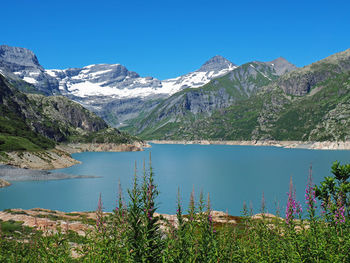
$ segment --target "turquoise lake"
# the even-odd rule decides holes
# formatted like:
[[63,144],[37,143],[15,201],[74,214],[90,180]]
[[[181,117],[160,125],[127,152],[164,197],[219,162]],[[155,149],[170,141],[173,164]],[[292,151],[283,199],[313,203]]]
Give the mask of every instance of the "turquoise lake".
[[216,210],[226,211],[234,215],[240,215],[242,210],[243,202],[251,203],[255,214],[260,211],[262,192],[264,194],[268,211],[274,213],[278,201],[282,212],[284,210],[291,176],[296,189],[297,199],[304,205],[304,193],[310,164],[312,164],[314,181],[317,185],[326,176],[330,175],[331,166],[333,161],[337,160],[343,163],[350,163],[350,151],[327,151],[321,150],[287,149],[275,147],[236,146],[214,145],[163,145],[153,144],[151,148],[146,149],[142,152],[123,152],[119,153],[103,152],[89,152],[73,154],[74,159],[80,160],[82,164],[56,171],[72,174],[101,176],[101,178],[58,180],[60,181],[44,181],[16,182],[11,186],[0,190],[0,209],[11,208],[20,208],[27,209],[37,207],[66,211],[89,211],[96,210],[99,193],[102,193],[104,210],[111,211],[115,206],[119,179],[126,197],[126,189],[130,187],[134,171],[135,160],[141,175],[143,159],[148,165],[149,151],[152,155],[152,165],[155,172],[155,180],[159,188],[160,194],[158,198],[158,212],[165,213],[176,213],[176,199],[178,187],[180,187],[183,206],[187,209],[189,197],[194,186],[197,200],[201,189],[205,196],[210,193],[212,208]]

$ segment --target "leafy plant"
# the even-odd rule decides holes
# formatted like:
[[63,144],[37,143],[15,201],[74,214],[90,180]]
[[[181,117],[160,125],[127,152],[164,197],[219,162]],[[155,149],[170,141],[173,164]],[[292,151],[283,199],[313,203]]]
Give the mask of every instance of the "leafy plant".
[[321,205],[326,215],[328,220],[337,223],[345,221],[345,215],[348,219],[350,215],[350,164],[341,165],[340,163],[336,161],[333,164],[331,169],[334,177],[325,177],[325,180],[321,182],[320,186],[316,186],[315,189],[316,196],[322,203]]

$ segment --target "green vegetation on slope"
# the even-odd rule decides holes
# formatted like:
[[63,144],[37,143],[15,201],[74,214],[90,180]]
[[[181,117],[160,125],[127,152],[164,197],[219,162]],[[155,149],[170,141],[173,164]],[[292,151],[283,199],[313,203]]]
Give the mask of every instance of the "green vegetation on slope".
[[[191,140],[195,139],[228,140],[261,140],[268,139],[275,140],[329,141],[350,140],[350,50],[347,50],[306,67],[287,73],[249,96],[240,96],[239,85],[241,76],[249,69],[258,67],[253,62],[242,66],[240,71],[235,71],[225,76],[212,81],[208,84],[196,90],[192,89],[181,91],[184,96],[191,92],[202,92],[216,91],[211,95],[220,97],[220,89],[230,90],[235,92],[236,100],[232,100],[229,106],[214,109],[208,114],[201,114],[199,110],[192,114],[184,114],[187,104],[168,103],[180,97],[181,93],[174,94],[164,105],[178,114],[170,119],[161,104],[158,109],[152,112],[139,126],[144,128],[139,130],[140,137],[147,139],[166,139]],[[270,82],[264,77],[258,85],[265,85]],[[259,79],[259,75],[254,71],[255,80]],[[177,106],[177,111],[173,110]]]
[[0,74],[0,151],[36,151],[54,148],[56,143],[67,142],[74,142],[89,143],[93,142],[112,143],[130,143],[138,139],[130,135],[109,127],[102,119],[78,104],[62,96],[54,96],[46,97],[42,95],[34,94],[23,94],[14,87]]
[[29,151],[37,151],[37,150],[53,148],[56,145],[53,141],[33,131],[21,117],[19,110],[16,106],[18,106],[14,102],[13,104],[14,108],[18,110],[18,112],[12,110],[10,106],[2,104],[0,106],[0,151],[16,151],[20,150]]
[[279,113],[279,118],[274,124],[274,128],[271,133],[273,137],[278,140],[313,140],[317,141],[332,140],[349,140],[350,138],[350,79],[350,72],[337,76],[320,83],[313,89],[309,95],[296,99],[294,103],[287,105],[283,111]]
[[[212,116],[217,116],[221,114],[226,113],[226,109],[232,105],[240,105],[237,107],[246,106],[240,101],[247,101],[250,97],[259,92],[262,87],[267,85],[279,77],[270,63],[254,62],[249,62],[235,69],[224,76],[214,79],[202,87],[198,88],[187,88],[173,95],[161,103],[150,113],[139,122],[135,123],[133,128],[129,128],[130,131],[146,139],[191,139],[212,138],[223,139],[217,131],[204,131],[200,128],[205,128],[205,121]],[[240,112],[238,117],[240,124],[244,126],[241,131],[235,132],[227,136],[233,137],[235,133],[239,137],[248,137],[244,132],[253,121],[251,111],[248,115],[249,123],[244,122],[243,111],[239,110]],[[193,125],[196,132],[190,134],[189,130]],[[231,122],[225,119],[225,123]]]

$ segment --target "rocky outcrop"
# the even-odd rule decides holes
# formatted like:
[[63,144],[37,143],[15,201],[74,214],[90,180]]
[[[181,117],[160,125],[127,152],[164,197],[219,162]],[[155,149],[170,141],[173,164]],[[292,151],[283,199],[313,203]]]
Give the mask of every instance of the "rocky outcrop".
[[[74,231],[80,235],[85,235],[87,230],[92,230],[94,226],[86,224],[86,220],[92,222],[96,220],[96,212],[72,212],[68,213],[60,211],[37,208],[27,210],[19,209],[8,209],[4,211],[0,211],[0,220],[5,221],[13,220],[23,222],[23,225],[50,232],[55,233],[59,227],[64,231],[70,230]],[[212,220],[215,227],[224,224],[228,224],[235,225],[241,222],[242,218],[237,216],[232,216],[220,211],[211,211]],[[161,229],[166,231],[169,227],[168,223],[169,223],[176,227],[177,225],[177,220],[176,215],[162,214],[155,213],[154,216],[161,218]],[[105,216],[111,213],[104,213]]]
[[283,90],[287,94],[301,96],[308,94],[314,86],[328,79],[333,77],[338,74],[346,72],[350,70],[350,48],[348,50],[335,54],[312,64],[296,70],[289,73],[280,78],[277,83]]
[[57,232],[59,227],[62,231],[66,231],[70,230],[74,231],[80,235],[85,235],[87,230],[92,230],[94,226],[84,223],[88,220],[96,220],[96,213],[80,212],[67,213],[59,211],[38,208],[34,208],[29,210],[17,209],[8,209],[4,211],[0,211],[0,219],[3,221],[8,221],[10,220],[23,222],[23,226],[33,227],[39,230],[53,233]]
[[12,184],[2,179],[0,179],[0,188],[3,188],[11,185]]
[[82,106],[72,101],[65,97],[61,96],[52,96],[48,97],[40,95],[29,94],[28,97],[29,99],[35,107],[41,110],[43,116],[52,121],[68,129],[73,128],[74,130],[79,129],[89,132],[93,132],[108,128],[108,126],[105,121],[98,117],[94,114],[86,109]]
[[[33,52],[27,49],[18,47],[12,47],[5,45],[0,45],[0,68],[4,74],[11,79],[16,80],[17,77],[33,85],[37,91],[47,95],[59,94],[58,85],[58,81],[54,78],[47,74],[43,68],[39,63],[37,58]],[[10,74],[6,74],[7,71],[15,75],[15,77]]]
[[68,144],[62,144],[58,146],[57,147],[57,148],[69,153],[87,152],[128,152],[143,151],[143,148],[147,147],[151,147],[146,143],[142,142],[135,142],[131,144],[125,144],[103,143],[94,143],[86,144],[82,143],[76,144],[72,143]]
[[14,166],[22,168],[44,170],[65,168],[76,164],[81,163],[80,162],[72,158],[69,153],[62,150],[59,147],[54,149],[42,151],[28,152],[19,152],[17,151],[7,152],[7,157],[4,161],[0,159],[0,163]]

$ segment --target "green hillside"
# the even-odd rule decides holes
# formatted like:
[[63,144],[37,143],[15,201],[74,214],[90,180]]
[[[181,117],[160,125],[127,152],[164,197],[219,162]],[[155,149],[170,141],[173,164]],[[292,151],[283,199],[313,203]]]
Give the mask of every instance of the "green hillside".
[[[146,139],[165,139],[192,140],[196,139],[227,140],[285,140],[322,141],[349,140],[350,131],[349,127],[350,119],[350,49],[300,69],[295,70],[278,77],[272,78],[273,75],[259,74],[254,73],[255,89],[249,95],[246,91],[247,85],[242,88],[239,78],[233,78],[232,73],[213,81],[199,89],[188,89],[174,95],[162,104],[139,124],[138,135]],[[233,99],[228,107],[218,107],[203,114],[198,108],[196,113],[188,109],[185,98],[190,94],[211,93],[212,98],[221,98],[223,89]],[[242,66],[241,73],[248,67],[253,67],[248,64]],[[180,98],[184,98],[182,103],[171,103]],[[168,112],[176,112],[172,115],[166,113],[165,108],[169,108]],[[244,78],[244,84],[252,76]]]
[[70,142],[87,143],[95,142],[104,143],[125,143],[132,142],[137,139],[114,128],[110,128],[102,119],[86,109],[79,104],[74,102],[63,96],[46,96],[35,94],[26,94],[19,91],[0,74],[0,151],[35,151],[53,148],[58,143]]

